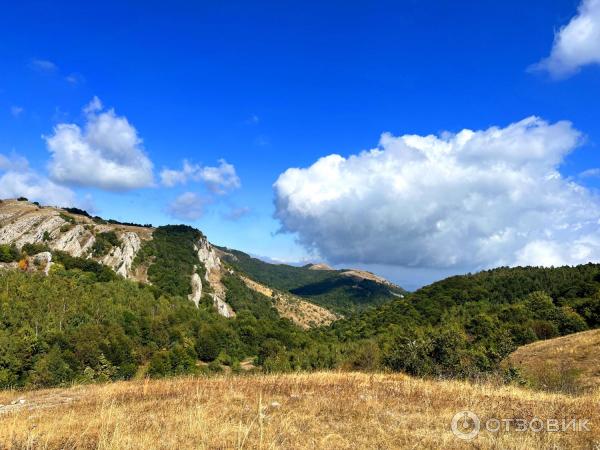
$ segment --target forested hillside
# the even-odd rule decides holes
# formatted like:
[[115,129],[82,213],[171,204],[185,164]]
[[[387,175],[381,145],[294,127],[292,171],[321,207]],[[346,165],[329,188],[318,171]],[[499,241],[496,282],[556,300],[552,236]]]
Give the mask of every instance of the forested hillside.
[[[553,268],[503,268],[447,278],[410,294],[373,274],[356,270],[333,270],[323,265],[299,267],[264,262],[238,251],[212,246],[200,231],[188,226],[138,227],[130,225],[99,225],[83,212],[43,207],[24,201],[4,201],[0,206],[4,212],[0,233],[0,387],[46,386],[76,382],[87,382],[223,370],[241,371],[241,362],[267,372],[340,368],[366,370],[390,369],[421,376],[470,377],[501,371],[500,362],[519,346],[600,326],[600,264]],[[326,321],[310,321],[301,314],[322,314],[317,310],[297,307],[291,315],[280,300],[286,296],[290,302],[300,298],[344,314],[343,321],[330,313]],[[507,377],[519,377],[509,368]],[[328,323],[332,324],[311,329],[304,328]]]
[[[171,296],[153,287],[117,278],[111,281],[99,281],[96,273],[77,269],[66,270],[56,263],[49,276],[11,271],[0,272],[0,388],[27,386],[49,386],[73,382],[103,381],[132,378],[136,373],[146,373],[152,377],[204,371],[220,371],[223,365],[238,371],[240,359],[255,356],[262,365],[270,353],[280,348],[292,350],[306,344],[310,338],[288,320],[280,319],[270,300],[249,289],[238,279],[232,276],[227,281],[229,299],[238,312],[236,319],[226,319],[215,311],[210,301],[202,302],[198,308],[185,297]],[[211,364],[201,367],[196,362],[200,360]]]
[[361,276],[358,271],[331,270],[312,270],[310,265],[299,267],[283,264],[271,264],[252,257],[242,252],[225,248],[220,248],[224,253],[224,258],[232,267],[259,282],[277,289],[292,293],[338,313],[346,315],[368,307],[380,305],[406,293],[403,289],[384,280],[378,280],[375,276],[371,279]]
[[314,331],[327,339],[333,339],[340,343],[360,344],[353,361],[357,367],[386,367],[419,375],[465,376],[496,370],[500,361],[518,346],[542,339],[550,338],[600,326],[600,265],[588,264],[574,267],[544,268],[523,267],[494,269],[471,275],[451,277],[423,288],[406,297],[363,312],[348,319],[334,322],[329,329]]
[[69,257],[53,266],[48,276],[11,269],[0,272],[0,387],[46,386],[70,383],[125,379],[144,374],[154,377],[203,371],[240,370],[240,361],[248,357],[265,372],[335,368],[374,370],[385,368],[422,376],[469,377],[499,370],[499,363],[519,345],[600,326],[600,265],[591,265],[551,269],[531,268],[498,269],[477,274],[449,278],[376,308],[371,308],[328,326],[306,331],[279,316],[271,299],[251,289],[233,272],[221,280],[227,289],[226,300],[238,312],[234,318],[224,318],[215,311],[209,298],[204,296],[198,308],[183,295],[174,295],[172,283],[152,286],[122,279],[91,260]]

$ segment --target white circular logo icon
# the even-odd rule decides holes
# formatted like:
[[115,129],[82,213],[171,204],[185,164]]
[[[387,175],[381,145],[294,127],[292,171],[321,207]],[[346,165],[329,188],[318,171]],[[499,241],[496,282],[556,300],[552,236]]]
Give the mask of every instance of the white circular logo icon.
[[451,430],[456,437],[463,440],[473,440],[479,433],[481,424],[478,416],[473,412],[465,410],[457,413],[453,416],[451,423]]

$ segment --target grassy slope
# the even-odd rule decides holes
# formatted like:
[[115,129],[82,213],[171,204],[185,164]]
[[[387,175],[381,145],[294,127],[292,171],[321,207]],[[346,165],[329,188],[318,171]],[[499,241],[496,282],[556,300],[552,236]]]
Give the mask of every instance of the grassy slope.
[[518,349],[509,356],[506,363],[520,369],[525,377],[531,381],[535,386],[560,390],[581,389],[588,389],[600,386],[600,330],[591,330],[561,337],[537,342],[523,346]]
[[[288,291],[294,294],[305,298],[314,303],[342,314],[346,314],[372,306],[377,306],[396,298],[390,291],[390,287],[368,280],[360,280],[339,274],[342,271],[311,270],[307,267],[298,267],[282,264],[271,264],[252,257],[240,251],[222,248],[222,250],[235,256],[225,258],[232,266],[252,279],[270,287],[284,291]],[[398,294],[404,294],[405,290],[391,288]]]
[[[600,440],[600,391],[584,397],[571,397],[486,384],[478,385],[452,381],[427,381],[400,375],[344,373],[316,373],[287,375],[203,378],[185,378],[155,381],[122,382],[106,385],[80,386],[69,389],[25,392],[0,392],[0,404],[22,397],[27,402],[15,412],[0,415],[0,448],[58,449],[62,448],[102,449],[258,448],[305,449],[325,448],[352,449],[368,448],[455,449],[471,448],[492,449],[593,448],[592,443]],[[590,419],[591,432],[545,433],[515,432],[495,434],[484,431],[472,443],[465,443],[454,437],[448,426],[454,414],[465,409],[473,410],[482,418],[548,418],[577,417]]]

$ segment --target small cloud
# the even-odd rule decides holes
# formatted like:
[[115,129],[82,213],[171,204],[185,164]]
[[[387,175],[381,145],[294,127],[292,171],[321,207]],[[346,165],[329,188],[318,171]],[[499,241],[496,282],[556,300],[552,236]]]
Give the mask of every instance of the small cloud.
[[103,105],[100,99],[96,96],[94,96],[90,102],[85,106],[84,106],[82,110],[86,116],[88,116],[103,109]]
[[216,194],[224,194],[241,186],[240,180],[236,173],[235,167],[231,164],[227,163],[224,159],[219,159],[219,166],[215,167],[204,167],[199,174],[200,179],[205,182],[209,190]]
[[10,156],[0,154],[0,198],[9,198],[26,197],[33,201],[39,201],[45,204],[63,206],[78,206],[79,204],[73,191],[57,184],[40,174],[30,168],[27,159],[13,152]]
[[160,173],[161,182],[164,186],[168,187],[172,187],[178,184],[185,184],[191,178],[195,177],[196,175],[202,168],[198,165],[192,165],[186,160],[183,161],[183,166],[181,170],[176,170],[165,168]]
[[260,119],[258,115],[254,114],[247,119],[246,119],[245,123],[248,124],[256,125],[257,124],[260,122]]
[[584,66],[594,64],[600,64],[600,0],[583,0],[579,6],[577,13],[565,27],[564,25],[555,36],[550,56],[529,68],[532,71],[546,71],[553,77],[558,79],[567,77],[577,72]]
[[172,187],[178,184],[184,184],[189,181],[204,182],[207,188],[212,192],[216,194],[222,195],[240,187],[241,183],[234,166],[223,159],[219,159],[219,166],[203,166],[190,163],[184,159],[182,170],[176,170],[165,168],[160,172],[161,182],[164,186]]
[[17,118],[24,112],[24,108],[19,106],[12,106],[10,109],[11,115],[16,118]]
[[250,208],[246,207],[241,207],[237,208],[233,208],[226,213],[222,215],[223,218],[227,220],[233,221],[237,221],[246,216],[251,212]]
[[583,178],[600,177],[600,168],[592,168],[584,171],[579,174],[579,177]]
[[45,73],[54,73],[58,72],[58,66],[51,61],[42,59],[32,59],[29,64],[29,67],[34,70]]
[[205,204],[210,203],[208,199],[204,198],[197,194],[192,192],[185,192],[179,196],[172,202],[168,205],[167,210],[168,214],[174,218],[185,221],[194,221],[203,216]]
[[82,75],[81,75],[77,73],[71,73],[65,77],[65,79],[69,84],[74,85],[82,84],[85,80]]

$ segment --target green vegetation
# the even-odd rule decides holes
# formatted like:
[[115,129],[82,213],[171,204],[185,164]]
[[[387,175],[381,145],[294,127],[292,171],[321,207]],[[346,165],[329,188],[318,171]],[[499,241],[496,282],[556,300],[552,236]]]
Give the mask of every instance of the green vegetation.
[[78,270],[93,275],[92,281],[104,282],[114,280],[118,278],[117,274],[110,268],[91,259],[82,258],[78,257],[74,257],[65,252],[59,251],[52,251],[53,261],[59,263],[67,270]]
[[63,209],[68,212],[72,214],[81,215],[88,217],[91,217],[89,213],[86,211],[82,209],[74,207],[65,207],[61,209]]
[[2,244],[0,247],[0,262],[11,262],[18,261],[22,255],[15,245],[10,245]]
[[333,323],[329,329],[316,331],[322,341],[333,339],[340,344],[363,346],[376,344],[380,354],[378,366],[420,375],[466,377],[497,370],[500,361],[518,346],[538,340],[571,333],[600,326],[600,265],[589,264],[575,267],[546,268],[501,268],[472,275],[452,277],[423,288],[406,297],[366,311],[348,319]]
[[[59,215],[61,218],[69,224],[72,225],[76,224],[76,221],[74,217],[68,214],[60,212]],[[62,232],[62,229],[61,230]]]
[[[504,268],[449,278],[400,297],[392,296],[384,284],[342,276],[338,271],[312,271],[306,268],[266,264],[240,252],[226,259],[234,268],[263,283],[354,314],[329,326],[306,331],[279,316],[271,299],[248,288],[237,274],[225,272],[222,279],[227,301],[237,314],[229,320],[217,314],[207,288],[198,308],[186,298],[190,291],[190,275],[195,271],[204,278],[206,268],[199,263],[194,246],[204,235],[189,226],[167,226],[156,229],[152,240],[144,242],[134,264],[147,264],[150,286],[127,281],[93,259],[75,258],[63,252],[52,251],[54,264],[48,277],[16,271],[0,271],[0,387],[44,386],[123,379],[145,373],[152,377],[222,370],[223,364],[240,371],[240,360],[251,357],[264,372],[345,368],[370,371],[386,369],[421,376],[470,378],[501,371],[500,362],[517,347],[534,341],[600,327],[600,265],[554,268]],[[9,262],[50,249],[45,243],[24,245],[21,253],[13,246],[0,246],[0,261]],[[98,256],[119,242],[115,233],[98,233]],[[519,379],[513,371],[508,370],[507,379]]]
[[23,245],[21,251],[25,254],[31,256],[44,252],[49,252],[51,251],[50,247],[46,244],[40,243],[28,243]]
[[143,263],[149,264],[148,273],[149,281],[166,294],[184,297],[191,293],[191,286],[190,277],[194,270],[194,265],[200,265],[193,245],[203,236],[201,232],[191,227],[184,225],[170,225],[157,228],[153,234],[153,239],[144,243],[134,262],[137,265]]
[[268,286],[304,297],[311,302],[345,315],[373,306],[377,306],[396,298],[390,291],[400,294],[405,294],[405,290],[392,288],[370,280],[361,280],[351,277],[341,275],[340,271],[312,270],[308,266],[298,267],[282,264],[270,264],[250,256],[242,252],[225,248],[221,249],[232,255],[224,257],[230,265],[240,272],[247,274],[250,278]]
[[[308,343],[308,336],[288,321],[280,319],[267,298],[247,289],[242,281],[232,276],[225,281],[230,290],[227,298],[239,308],[236,319],[226,319],[218,315],[209,301],[197,308],[185,298],[158,294],[152,287],[114,277],[106,282],[93,270],[84,272],[78,268],[63,268],[86,264],[91,260],[71,259],[59,253],[60,265],[55,265],[49,276],[11,271],[0,272],[0,388],[64,385],[73,382],[95,382],[130,378],[145,366],[149,375],[154,377],[221,369],[221,363],[239,368],[239,361],[249,356],[262,355],[263,360]],[[205,368],[198,368],[197,359],[214,363]]]
[[107,232],[97,233],[95,237],[95,241],[92,247],[92,253],[94,257],[100,257],[104,256],[108,254],[112,248],[118,246],[120,243],[119,239],[114,231],[109,231]]

